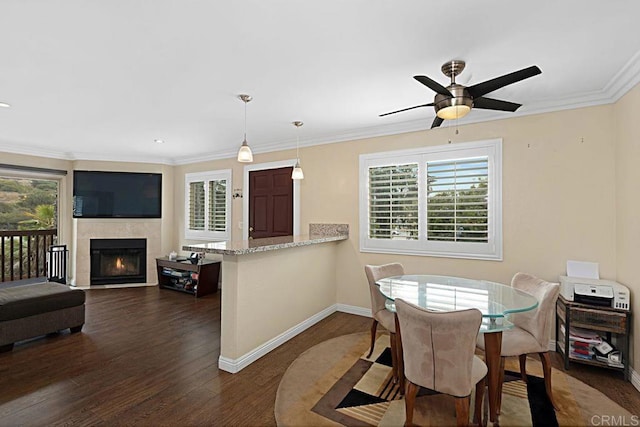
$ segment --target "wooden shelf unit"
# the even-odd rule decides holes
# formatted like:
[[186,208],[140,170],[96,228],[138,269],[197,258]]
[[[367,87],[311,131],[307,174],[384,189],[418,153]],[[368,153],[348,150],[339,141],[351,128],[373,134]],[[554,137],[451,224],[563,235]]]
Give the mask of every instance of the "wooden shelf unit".
[[221,262],[217,261],[202,259],[197,264],[193,264],[188,260],[169,260],[168,257],[156,258],[158,281],[159,288],[169,289],[186,293],[200,297],[217,292],[220,273]]
[[[556,349],[564,359],[564,368],[568,371],[570,362],[581,363],[624,372],[625,380],[630,380],[629,357],[629,337],[631,312],[624,310],[568,301],[560,294],[556,306]],[[614,339],[616,349],[622,352],[622,367],[611,366],[594,358],[589,360],[570,356],[570,327],[575,327],[599,332],[602,337],[603,332],[607,342],[611,344]],[[561,332],[563,324],[565,332]]]

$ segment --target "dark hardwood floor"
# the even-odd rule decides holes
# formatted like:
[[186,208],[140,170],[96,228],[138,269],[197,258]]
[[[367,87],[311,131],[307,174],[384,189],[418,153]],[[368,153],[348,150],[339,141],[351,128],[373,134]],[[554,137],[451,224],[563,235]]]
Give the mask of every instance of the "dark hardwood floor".
[[[12,352],[0,354],[0,426],[33,425],[83,425],[100,426],[123,425],[166,425],[275,426],[274,403],[278,384],[288,365],[307,349],[330,338],[355,332],[369,332],[371,319],[342,313],[335,313],[235,375],[218,370],[220,323],[220,306],[219,293],[198,299],[182,293],[154,288],[91,290],[87,292],[87,319],[82,333],[46,337],[16,345]],[[603,392],[633,413],[640,414],[640,398],[637,390],[612,371],[572,365],[569,373]],[[558,358],[554,363],[557,368],[561,366]]]

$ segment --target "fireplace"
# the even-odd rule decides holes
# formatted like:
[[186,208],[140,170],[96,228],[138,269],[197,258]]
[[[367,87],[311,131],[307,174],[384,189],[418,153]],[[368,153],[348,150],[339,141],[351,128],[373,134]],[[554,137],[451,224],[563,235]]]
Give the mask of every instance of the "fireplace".
[[133,283],[146,283],[146,251],[147,244],[146,239],[134,239],[120,238],[118,239],[90,239],[90,285],[99,285]]

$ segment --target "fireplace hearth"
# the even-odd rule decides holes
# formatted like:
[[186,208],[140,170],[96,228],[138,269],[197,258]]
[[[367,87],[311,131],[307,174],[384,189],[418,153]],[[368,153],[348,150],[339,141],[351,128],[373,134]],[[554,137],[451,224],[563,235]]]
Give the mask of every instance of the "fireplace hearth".
[[135,283],[146,283],[146,249],[147,243],[145,238],[139,239],[117,238],[119,239],[90,239],[90,285],[101,285]]

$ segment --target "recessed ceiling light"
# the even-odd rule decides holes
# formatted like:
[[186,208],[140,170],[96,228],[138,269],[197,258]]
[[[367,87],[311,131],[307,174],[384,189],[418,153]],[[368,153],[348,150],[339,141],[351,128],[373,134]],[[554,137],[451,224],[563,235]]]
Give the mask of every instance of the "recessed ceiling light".
[[10,106],[10,104],[4,102],[0,102],[0,107],[9,108]]
[[160,139],[155,139],[154,142],[159,144],[163,144],[164,142],[164,140]]

